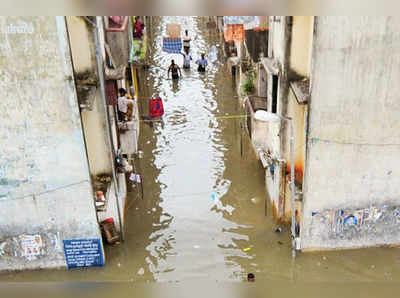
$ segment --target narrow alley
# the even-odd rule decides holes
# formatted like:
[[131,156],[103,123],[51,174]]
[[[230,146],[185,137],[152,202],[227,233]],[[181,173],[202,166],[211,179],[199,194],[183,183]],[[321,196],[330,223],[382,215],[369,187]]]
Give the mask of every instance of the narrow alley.
[[[198,73],[194,61],[198,59],[201,53],[209,53],[212,46],[216,46],[222,58],[222,45],[219,35],[207,28],[205,17],[153,17],[149,43],[149,69],[140,73],[139,108],[141,115],[148,114],[148,98],[158,96],[163,99],[165,112],[162,121],[142,122],[139,143],[140,154],[136,162],[138,171],[143,177],[143,199],[138,186],[129,189],[125,212],[126,218],[125,241],[118,245],[105,247],[106,263],[105,268],[91,268],[76,270],[34,271],[10,273],[0,276],[1,281],[80,281],[139,282],[154,281],[161,282],[190,280],[245,281],[248,273],[254,273],[257,280],[342,281],[400,280],[400,260],[397,249],[384,248],[300,254],[296,260],[291,259],[291,242],[288,228],[282,225],[282,232],[276,232],[277,225],[273,220],[264,179],[264,170],[253,149],[246,131],[242,107],[238,99],[231,75],[222,59],[209,64],[206,73]],[[167,72],[171,59],[182,65],[182,55],[162,53],[162,41],[167,23],[179,23],[195,38],[191,44],[192,66],[190,70],[182,69],[183,77],[177,83],[167,78]]]

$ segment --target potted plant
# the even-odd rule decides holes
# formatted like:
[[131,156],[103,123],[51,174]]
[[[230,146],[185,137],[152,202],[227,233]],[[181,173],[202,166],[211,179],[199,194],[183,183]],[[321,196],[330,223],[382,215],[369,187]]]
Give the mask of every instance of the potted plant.
[[247,95],[253,94],[255,92],[254,77],[254,71],[250,71],[247,73],[247,77],[242,87],[243,92]]

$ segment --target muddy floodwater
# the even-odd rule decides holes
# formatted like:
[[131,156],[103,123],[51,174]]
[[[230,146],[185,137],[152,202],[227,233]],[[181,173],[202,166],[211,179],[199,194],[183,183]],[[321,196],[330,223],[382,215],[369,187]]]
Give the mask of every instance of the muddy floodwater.
[[[202,280],[221,281],[244,281],[249,271],[255,274],[256,282],[285,280],[308,281],[400,281],[400,248],[383,248],[315,253],[298,253],[296,260],[292,260],[290,238],[286,226],[280,234],[275,232],[276,226],[271,215],[264,180],[264,170],[255,155],[246,132],[241,128],[245,122],[237,115],[243,115],[243,111],[232,83],[232,78],[223,59],[221,39],[214,29],[209,30],[206,25],[207,19],[192,17],[153,17],[149,43],[150,66],[140,77],[140,108],[142,115],[148,113],[146,97],[159,95],[164,101],[165,114],[162,122],[154,122],[153,127],[142,122],[140,137],[140,156],[137,160],[137,167],[143,177],[144,198],[135,188],[130,189],[126,211],[126,240],[120,245],[106,248],[106,267],[80,270],[49,270],[13,273],[0,275],[1,281],[121,281],[125,282]],[[183,78],[177,82],[167,79],[167,70],[171,59],[182,65],[182,55],[162,53],[162,38],[165,34],[166,23],[180,23],[183,29],[188,29],[193,39],[191,43],[192,70],[182,70]],[[203,53],[208,53],[213,45],[219,49],[219,59],[214,63],[210,63],[206,73],[198,73],[194,61]]]

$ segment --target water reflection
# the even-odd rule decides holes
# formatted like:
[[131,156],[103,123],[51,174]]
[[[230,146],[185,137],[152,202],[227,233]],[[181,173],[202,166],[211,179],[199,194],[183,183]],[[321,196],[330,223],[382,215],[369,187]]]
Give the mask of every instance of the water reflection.
[[[164,100],[165,113],[164,118],[164,127],[157,126],[152,132],[157,139],[153,151],[154,159],[150,161],[158,171],[154,172],[154,179],[163,186],[158,193],[151,192],[155,195],[159,195],[159,207],[162,213],[172,214],[167,220],[153,224],[153,232],[149,238],[150,242],[145,249],[150,253],[146,260],[154,278],[158,280],[179,280],[187,278],[204,277],[215,279],[241,279],[242,268],[239,263],[226,257],[252,258],[241,250],[250,239],[246,232],[251,226],[238,223],[231,218],[236,208],[235,203],[225,199],[228,194],[232,181],[224,177],[225,169],[225,154],[232,146],[222,135],[221,123],[217,118],[218,103],[216,85],[222,83],[215,80],[220,67],[211,64],[205,74],[198,73],[195,66],[183,72],[183,78],[177,82],[165,79],[165,72],[171,59],[175,60],[178,64],[182,64],[180,55],[169,55],[161,52],[161,47],[156,47],[165,33],[166,23],[181,22],[183,29],[188,29],[192,36],[198,36],[191,44],[191,54],[194,59],[202,53],[207,53],[216,40],[212,43],[203,39],[201,19],[191,18],[178,18],[164,17],[156,21],[159,34],[155,34],[155,50],[149,76],[149,82],[153,82],[152,94],[159,94]],[[233,97],[233,89],[223,95]]]

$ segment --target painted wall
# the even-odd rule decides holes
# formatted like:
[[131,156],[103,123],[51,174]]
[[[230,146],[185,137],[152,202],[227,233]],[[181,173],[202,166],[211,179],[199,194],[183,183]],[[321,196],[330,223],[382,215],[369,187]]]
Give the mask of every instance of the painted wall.
[[400,110],[399,92],[400,70],[400,19],[391,17],[317,17],[314,40],[311,101],[309,105],[309,130],[307,140],[307,157],[305,169],[304,207],[301,234],[301,244],[303,249],[351,248],[380,245],[400,244],[400,233],[397,222],[397,209],[400,205],[400,124],[399,120]]
[[[294,137],[294,155],[295,177],[295,192],[302,192],[303,182],[303,178],[305,159],[305,135],[307,108],[307,104],[299,104],[291,88],[289,91],[287,107],[287,116],[293,119]],[[292,204],[291,206],[292,193],[290,187],[290,173],[291,169],[290,148],[290,128],[285,122],[285,129],[282,130],[280,136],[285,139],[286,146],[282,149],[284,158],[286,162],[284,173],[285,177],[282,180],[284,192],[284,197],[283,212],[286,221],[290,221],[292,212]],[[296,208],[299,216],[296,218],[299,219],[301,208],[300,202],[296,202]]]
[[74,70],[78,77],[84,74],[90,75],[90,78],[94,76],[93,80],[97,78],[96,60],[95,51],[95,46],[94,42],[92,25],[88,24],[82,17],[72,16],[66,17],[69,37]]
[[310,73],[311,57],[312,40],[313,28],[313,16],[293,16],[292,27],[292,32],[290,48],[290,69],[300,76],[308,77]]
[[[66,26],[64,17],[0,17],[0,82],[1,110],[0,138],[2,145],[0,156],[0,242],[0,270],[44,268],[65,266],[62,240],[81,238],[100,238],[90,181],[72,68]],[[29,236],[34,236],[41,245],[37,254],[27,255],[23,246]]]
[[[306,122],[307,104],[299,104],[291,88],[289,91],[287,112],[287,116],[293,119],[294,134],[295,142],[294,146],[295,172],[295,180],[297,184],[301,187],[303,180],[304,167],[305,153],[305,132]],[[285,158],[287,161],[287,171],[290,172],[290,129],[286,129],[282,137],[286,137],[286,144],[289,144],[285,148]]]

